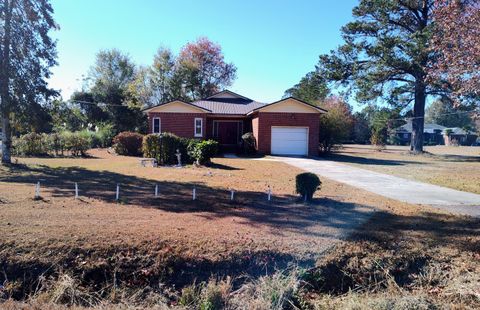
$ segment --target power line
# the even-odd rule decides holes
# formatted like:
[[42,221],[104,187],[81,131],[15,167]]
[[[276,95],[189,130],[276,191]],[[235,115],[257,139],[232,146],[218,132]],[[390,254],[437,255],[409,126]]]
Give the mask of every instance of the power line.
[[91,102],[79,100],[73,100],[71,99],[66,102],[69,102],[83,104],[88,104],[97,106],[101,107],[102,106],[112,106],[123,107],[127,107],[129,106],[118,104],[111,104],[99,102]]
[[[419,116],[417,117],[413,117],[393,118],[378,118],[373,122],[382,121],[398,121],[402,120],[406,121],[416,119],[422,119],[426,117],[424,116]],[[476,113],[480,113],[480,110],[473,110],[471,111],[461,111],[449,113],[435,114],[438,116],[445,116],[450,115],[465,114]]]

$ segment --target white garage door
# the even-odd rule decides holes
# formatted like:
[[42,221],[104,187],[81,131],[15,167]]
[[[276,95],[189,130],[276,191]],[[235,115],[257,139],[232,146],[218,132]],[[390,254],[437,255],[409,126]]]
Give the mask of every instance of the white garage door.
[[271,127],[271,153],[274,155],[308,155],[308,127]]

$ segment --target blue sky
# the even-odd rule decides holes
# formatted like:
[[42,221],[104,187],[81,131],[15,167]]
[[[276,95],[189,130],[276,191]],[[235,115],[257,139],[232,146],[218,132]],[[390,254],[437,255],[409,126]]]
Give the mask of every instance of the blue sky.
[[117,48],[129,54],[137,64],[147,65],[151,63],[156,50],[161,46],[169,47],[176,53],[188,42],[204,36],[221,45],[226,59],[238,66],[237,79],[229,89],[259,101],[270,102],[280,99],[286,89],[297,83],[304,74],[314,69],[319,55],[333,49],[341,43],[340,27],[351,19],[351,12],[358,0],[259,0],[225,1],[215,0],[196,1],[192,0],[99,0],[52,0],[55,19],[61,29],[52,34],[58,41],[58,66],[53,69],[54,76],[50,79],[50,87],[61,89],[64,99],[69,98],[70,94],[81,87],[81,79],[88,71],[100,49]]

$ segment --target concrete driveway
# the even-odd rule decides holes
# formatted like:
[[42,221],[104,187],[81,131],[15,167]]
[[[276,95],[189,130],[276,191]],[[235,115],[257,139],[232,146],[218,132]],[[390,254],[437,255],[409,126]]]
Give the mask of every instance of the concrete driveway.
[[302,158],[279,157],[275,157],[275,159],[318,175],[381,195],[393,199],[413,204],[417,204],[430,205],[450,212],[463,214],[480,217],[480,195],[476,194],[459,191],[443,187],[409,180],[393,176],[375,172],[331,161]]

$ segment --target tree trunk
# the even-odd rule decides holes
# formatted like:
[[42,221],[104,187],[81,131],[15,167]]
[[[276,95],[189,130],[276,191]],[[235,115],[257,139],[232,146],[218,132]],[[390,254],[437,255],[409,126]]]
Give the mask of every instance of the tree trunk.
[[424,117],[425,113],[426,91],[425,83],[417,81],[415,85],[415,101],[413,110],[412,129],[412,134],[410,150],[415,154],[423,153],[424,133]]
[[10,164],[11,162],[11,130],[10,121],[8,115],[3,115],[2,118],[3,137],[2,138],[2,157],[1,162],[4,164]]
[[0,66],[0,115],[3,129],[2,146],[2,157],[1,162],[7,164],[11,163],[11,129],[9,117],[11,109],[11,103],[9,86],[10,72],[10,47],[11,23],[13,8],[13,3],[5,0],[4,5],[5,18],[4,23],[4,38],[3,42],[0,42],[2,45],[0,49],[2,52]]

